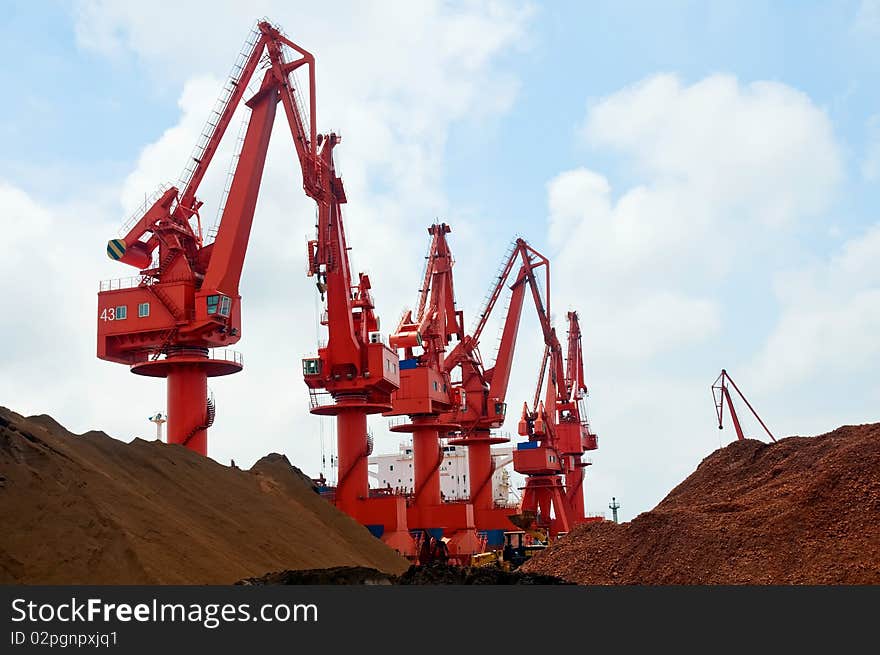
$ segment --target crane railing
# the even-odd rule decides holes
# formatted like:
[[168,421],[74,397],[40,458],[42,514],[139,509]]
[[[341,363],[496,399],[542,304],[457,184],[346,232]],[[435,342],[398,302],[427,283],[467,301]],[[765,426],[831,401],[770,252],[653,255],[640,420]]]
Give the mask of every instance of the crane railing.
[[135,209],[123,223],[118,233],[120,237],[126,236],[135,225],[144,215],[151,206],[170,188],[170,184],[166,183],[161,183],[153,193],[145,197],[144,201]]
[[101,292],[135,288],[141,285],[144,276],[140,275],[103,280],[99,282],[99,291]]
[[388,419],[387,424],[389,431],[393,431],[394,428],[410,423],[410,418],[407,416],[395,416]]
[[485,318],[491,311],[497,296],[497,287],[504,277],[505,272],[509,265],[512,256],[517,247],[517,239],[514,239],[509,245],[497,270],[492,279],[491,285],[484,297],[480,306],[480,310],[476,316],[470,330],[470,334],[474,335],[485,320]]
[[[206,352],[208,360],[231,362],[240,366],[244,365],[242,352],[227,348],[207,348],[195,347],[191,349],[193,353],[201,353],[203,356]],[[154,361],[167,359],[167,353],[161,352],[152,360]],[[140,364],[140,359],[132,358],[132,365]],[[182,351],[178,349],[178,354]]]
[[243,366],[243,356],[241,352],[227,348],[214,348],[209,350],[208,357],[212,360],[231,362]]
[[245,41],[204,126],[197,142],[179,178],[178,186],[182,196],[185,195],[197,168],[201,162],[220,122],[237,88],[243,81],[241,77],[250,58],[260,38],[261,32],[255,23]]
[[331,405],[335,402],[332,396],[329,392],[318,390],[314,388],[309,388],[309,407],[311,411],[320,407]]

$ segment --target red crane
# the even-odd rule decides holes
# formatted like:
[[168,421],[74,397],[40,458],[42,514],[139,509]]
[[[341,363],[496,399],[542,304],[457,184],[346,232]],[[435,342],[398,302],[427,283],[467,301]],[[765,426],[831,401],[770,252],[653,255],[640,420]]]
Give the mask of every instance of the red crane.
[[391,431],[399,433],[411,433],[413,441],[413,492],[408,514],[408,525],[411,530],[430,530],[438,537],[442,531],[448,535],[450,555],[462,559],[481,549],[470,506],[464,503],[444,502],[441,493],[440,472],[443,456],[440,438],[459,428],[459,424],[444,417],[460,403],[460,392],[453,388],[449,370],[445,367],[446,350],[453,338],[460,342],[464,337],[463,312],[456,309],[453,278],[454,261],[446,236],[452,230],[446,223],[429,226],[428,231],[432,238],[416,311],[409,310],[403,315],[395,333],[390,338],[390,345],[403,353],[400,362],[400,387],[392,396],[392,408],[386,416],[409,416],[411,422],[392,426]]
[[[286,110],[296,148],[303,166],[303,181],[308,193],[322,187],[318,172],[314,121],[306,129],[291,74],[305,65],[309,70],[310,114],[314,118],[314,58],[266,22],[260,22],[248,38],[177,186],[162,187],[126,225],[124,237],[108,241],[107,256],[141,270],[138,277],[102,283],[98,296],[98,358],[129,365],[135,374],[167,378],[168,442],[181,444],[201,454],[207,453],[207,429],[214,420],[214,406],[207,396],[207,378],[235,373],[243,368],[238,353],[210,349],[232,345],[241,338],[241,314],[239,286],[270,136],[279,99]],[[251,113],[221,212],[216,234],[203,234],[198,189],[254,73],[263,61],[265,71],[258,91],[245,103]]]
[[[506,396],[525,295],[530,289],[542,324],[549,324],[548,314],[536,276],[542,266],[547,270],[545,294],[549,297],[549,261],[522,239],[515,241],[500,268],[472,334],[464,333],[462,312],[456,309],[453,280],[453,259],[445,236],[452,231],[445,223],[429,227],[432,240],[416,312],[406,312],[389,343],[400,350],[400,389],[393,394],[391,416],[409,415],[412,422],[393,426],[391,431],[413,433],[414,491],[408,514],[409,529],[425,529],[450,535],[450,553],[461,556],[481,550],[474,529],[486,534],[489,545],[500,545],[504,531],[512,528],[509,507],[496,507],[492,493],[493,460],[490,446],[509,440],[491,433],[502,426],[506,413]],[[451,435],[450,444],[468,447],[470,498],[468,502],[442,502],[439,471],[443,458],[440,437]],[[490,368],[485,367],[478,347],[485,327],[505,289],[511,291],[495,361]],[[451,374],[457,366],[461,371],[461,381],[453,385]],[[453,339],[458,340],[447,354]]]
[[582,460],[583,453],[598,449],[598,436],[591,430],[586,413],[585,400],[588,394],[588,389],[585,382],[581,332],[578,314],[572,311],[567,313],[568,324],[566,368],[565,379],[566,399],[557,403],[557,421],[556,426],[558,449],[564,459],[566,493],[566,497],[575,524],[582,522],[586,519],[583,493],[584,469],[589,464]]
[[723,429],[724,404],[726,401],[738,440],[743,440],[745,437],[729,391],[728,383],[731,385],[773,442],[777,442],[775,438],[749,402],[726,371],[724,368],[711,387],[715,404],[719,430]]
[[[207,377],[230,374],[243,368],[239,355],[221,356],[209,349],[236,343],[242,337],[239,283],[276,109],[279,100],[284,108],[301,169],[303,189],[317,204],[316,238],[308,242],[308,276],[313,276],[326,308],[322,322],[328,329],[328,340],[315,357],[303,360],[303,377],[312,394],[312,413],[336,416],[340,475],[334,500],[340,508],[369,526],[388,514],[402,520],[386,520],[383,539],[404,551],[412,545],[405,525],[405,502],[400,498],[369,499],[366,457],[370,448],[365,416],[391,409],[390,395],[398,386],[398,356],[381,341],[368,275],[361,273],[353,285],[341,208],[346,201],[344,186],[334,167],[333,150],[342,140],[335,133],[317,134],[314,57],[263,20],[247,41],[178,186],[162,189],[134,218],[124,237],[107,243],[110,257],[143,270],[134,281],[103,284],[99,294],[98,357],[131,365],[134,373],[168,378],[168,439],[205,454],[207,429],[213,420],[214,408],[207,398]],[[197,190],[255,71],[261,67],[265,70],[259,90],[245,103],[251,114],[214,240],[203,235]],[[295,70],[307,68],[308,108],[294,77]],[[327,391],[331,402],[320,403],[318,391]],[[128,318],[128,307],[138,307],[138,319]]]
[[[510,440],[492,433],[503,425],[506,414],[506,395],[513,363],[518,333],[526,291],[530,290],[542,326],[549,321],[549,305],[545,306],[537,279],[541,267],[545,269],[545,295],[549,303],[550,280],[548,259],[520,238],[513,243],[502,264],[472,333],[460,341],[446,357],[445,366],[450,371],[458,366],[462,374],[459,385],[461,402],[445,419],[461,425],[458,436],[448,443],[455,445],[465,445],[468,449],[470,501],[473,506],[477,530],[488,533],[490,546],[500,544],[504,532],[512,527],[509,507],[496,507],[492,492],[492,478],[495,468],[490,446]],[[494,364],[485,367],[479,348],[481,337],[491,315],[506,288],[511,290]]]
[[[589,426],[584,405],[587,389],[584,378],[581,334],[577,312],[567,312],[568,335],[565,355],[553,328],[545,324],[545,353],[540,370],[532,410],[525,403],[519,426],[520,435],[529,437],[529,441],[518,444],[514,457],[514,469],[527,476],[521,507],[522,515],[518,522],[529,524],[537,520],[537,527],[546,528],[552,535],[568,531],[577,524],[601,519],[585,515],[583,491],[583,470],[588,464],[582,460],[583,453],[598,448],[598,439]],[[544,400],[539,399],[547,378]]]
[[[347,200],[342,179],[337,175],[332,152],[342,139],[336,134],[316,135],[313,92],[308,137],[303,129],[296,143],[306,192],[317,204],[317,236],[308,243],[308,275],[315,278],[317,289],[326,305],[320,322],[327,330],[326,344],[318,348],[318,356],[302,359],[303,378],[310,391],[312,414],[336,417],[338,475],[334,498],[336,506],[371,529],[387,543],[404,554],[412,553],[413,543],[407,530],[405,498],[397,496],[370,497],[367,460],[372,450],[372,441],[367,429],[367,416],[391,410],[391,395],[399,386],[398,355],[383,342],[372,296],[370,278],[359,272],[357,283],[353,283],[341,207]],[[297,104],[285,105],[291,125],[304,126],[304,118]],[[310,68],[310,89],[314,89],[314,75]]]
[[402,351],[403,357],[400,361],[400,387],[392,396],[392,410],[385,414],[391,416],[410,415],[412,423],[393,426],[391,431],[413,433],[414,477],[414,505],[425,508],[441,505],[439,466],[443,458],[438,435],[454,429],[459,425],[441,421],[438,416],[451,409],[455,401],[449,374],[443,367],[446,348],[453,338],[460,340],[464,334],[462,312],[456,310],[452,272],[454,261],[445,237],[451,230],[446,223],[433,225],[427,230],[432,236],[427,265],[415,315],[411,309],[403,315],[395,333],[389,339],[391,347]]

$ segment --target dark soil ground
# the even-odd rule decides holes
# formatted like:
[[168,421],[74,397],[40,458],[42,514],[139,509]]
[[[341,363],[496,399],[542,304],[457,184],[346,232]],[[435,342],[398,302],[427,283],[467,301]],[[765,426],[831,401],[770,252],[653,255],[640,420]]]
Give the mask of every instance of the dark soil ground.
[[583,525],[524,565],[522,571],[558,576],[582,584],[880,584],[880,424],[847,426],[817,437],[790,437],[773,444],[752,440],[736,441],[710,455],[654,509],[620,525],[608,522]]
[[236,584],[252,585],[309,585],[313,584],[366,585],[374,584],[387,585],[548,585],[571,584],[554,577],[517,571],[507,572],[495,567],[464,567],[436,565],[425,566],[413,565],[400,576],[389,575],[373,569],[358,567],[340,567],[329,569],[298,571],[282,571],[240,581]]

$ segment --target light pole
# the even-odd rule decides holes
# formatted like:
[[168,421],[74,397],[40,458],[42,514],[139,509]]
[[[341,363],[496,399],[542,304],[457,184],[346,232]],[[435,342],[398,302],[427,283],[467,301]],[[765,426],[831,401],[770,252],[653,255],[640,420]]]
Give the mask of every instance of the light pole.
[[617,502],[615,497],[612,497],[612,502],[609,506],[613,513],[613,521],[618,524],[618,509],[622,506]]
[[161,412],[159,412],[154,415],[148,418],[149,421],[155,423],[156,425],[157,436],[156,437],[158,441],[163,441],[162,428],[163,424],[167,422],[167,416]]

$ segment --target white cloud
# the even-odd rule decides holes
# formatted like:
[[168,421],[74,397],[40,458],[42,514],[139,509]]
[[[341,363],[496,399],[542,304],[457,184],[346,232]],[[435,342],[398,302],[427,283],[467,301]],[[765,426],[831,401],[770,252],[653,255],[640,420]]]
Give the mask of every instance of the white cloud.
[[584,167],[562,173],[548,184],[549,238],[558,251],[554,262],[560,297],[590,312],[592,333],[603,342],[602,356],[638,358],[705,339],[720,328],[721,312],[714,286],[736,260],[748,260],[748,252],[772,247],[771,239],[798,222],[815,216],[827,207],[841,174],[840,159],[828,118],[801,93],[778,83],[758,82],[743,86],[730,76],[716,74],[687,87],[674,75],[661,73],[600,100],[589,110],[580,132],[589,145],[619,153],[645,180],[615,198],[607,178]]
[[[121,202],[125,212],[134,211],[143,203],[145,194],[150,195],[159,184],[176,182],[195,144],[195,137],[200,134],[223,81],[217,78],[204,76],[188,80],[184,85],[178,103],[182,115],[178,123],[166,129],[156,141],[145,146],[139,156],[134,169],[125,179],[121,193]],[[224,177],[242,114],[239,110],[233,119],[213,165],[209,170],[210,177],[206,183],[205,190],[212,193]]]
[[781,314],[764,347],[753,362],[751,375],[762,387],[771,389],[791,385],[832,373],[847,373],[875,370],[880,356],[880,271],[876,263],[880,260],[880,224],[876,224],[861,236],[846,242],[839,251],[828,259],[803,269],[777,275],[776,293],[781,307]]
[[135,419],[154,410],[162,396],[161,390],[144,388],[124,369],[96,360],[96,295],[98,281],[117,268],[112,265],[103,252],[107,236],[115,226],[105,219],[116,205],[103,201],[103,193],[96,193],[85,200],[71,199],[62,204],[46,204],[7,184],[0,182],[0,212],[9,219],[3,227],[7,240],[0,266],[0,286],[6,309],[0,313],[0,331],[9,347],[0,361],[0,402],[19,412],[50,413],[79,431],[95,427],[120,428],[124,416],[129,427],[119,435],[143,434],[144,421]]
[[[548,182],[548,234],[552,249],[556,312],[567,305],[580,311],[595,426],[602,439],[590,488],[601,498],[616,496],[639,508],[648,508],[695,467],[701,457],[720,444],[713,423],[708,386],[716,373],[714,362],[691,353],[730,352],[722,341],[731,309],[728,305],[739,294],[724,286],[731,277],[770,275],[767,264],[781,239],[791,239],[800,227],[821,221],[843,175],[839,152],[828,117],[807,96],[783,84],[768,82],[741,83],[729,75],[713,75],[688,86],[675,75],[658,74],[618,91],[590,106],[578,131],[589,151],[611,152],[634,181],[629,188],[615,189],[607,176],[585,167],[564,171]],[[859,260],[854,248],[849,261]]]
[[880,114],[875,114],[869,118],[867,125],[867,132],[865,156],[862,165],[862,173],[864,178],[869,181],[876,181],[880,180]]
[[854,26],[855,31],[869,36],[876,36],[880,35],[880,0],[862,0],[857,11]]
[[649,177],[664,184],[685,185],[711,201],[716,212],[748,211],[747,219],[774,225],[817,214],[824,208],[842,173],[829,118],[804,94],[781,83],[760,81],[741,86],[733,76],[716,74],[686,87],[676,75],[655,75],[599,102],[589,113],[581,133],[590,144],[622,152]]
[[548,185],[550,242],[559,252],[552,262],[556,298],[575,305],[589,321],[591,341],[602,344],[600,358],[636,360],[704,338],[719,328],[719,307],[710,299],[693,297],[669,286],[664,274],[678,266],[666,264],[666,253],[676,251],[685,237],[686,224],[680,223],[680,229],[672,229],[672,220],[680,222],[680,213],[670,212],[671,221],[662,224],[653,213],[662,202],[673,199],[667,194],[652,194],[643,188],[632,190],[614,206],[610,200],[611,187],[605,178],[586,169],[576,169],[561,174]]

